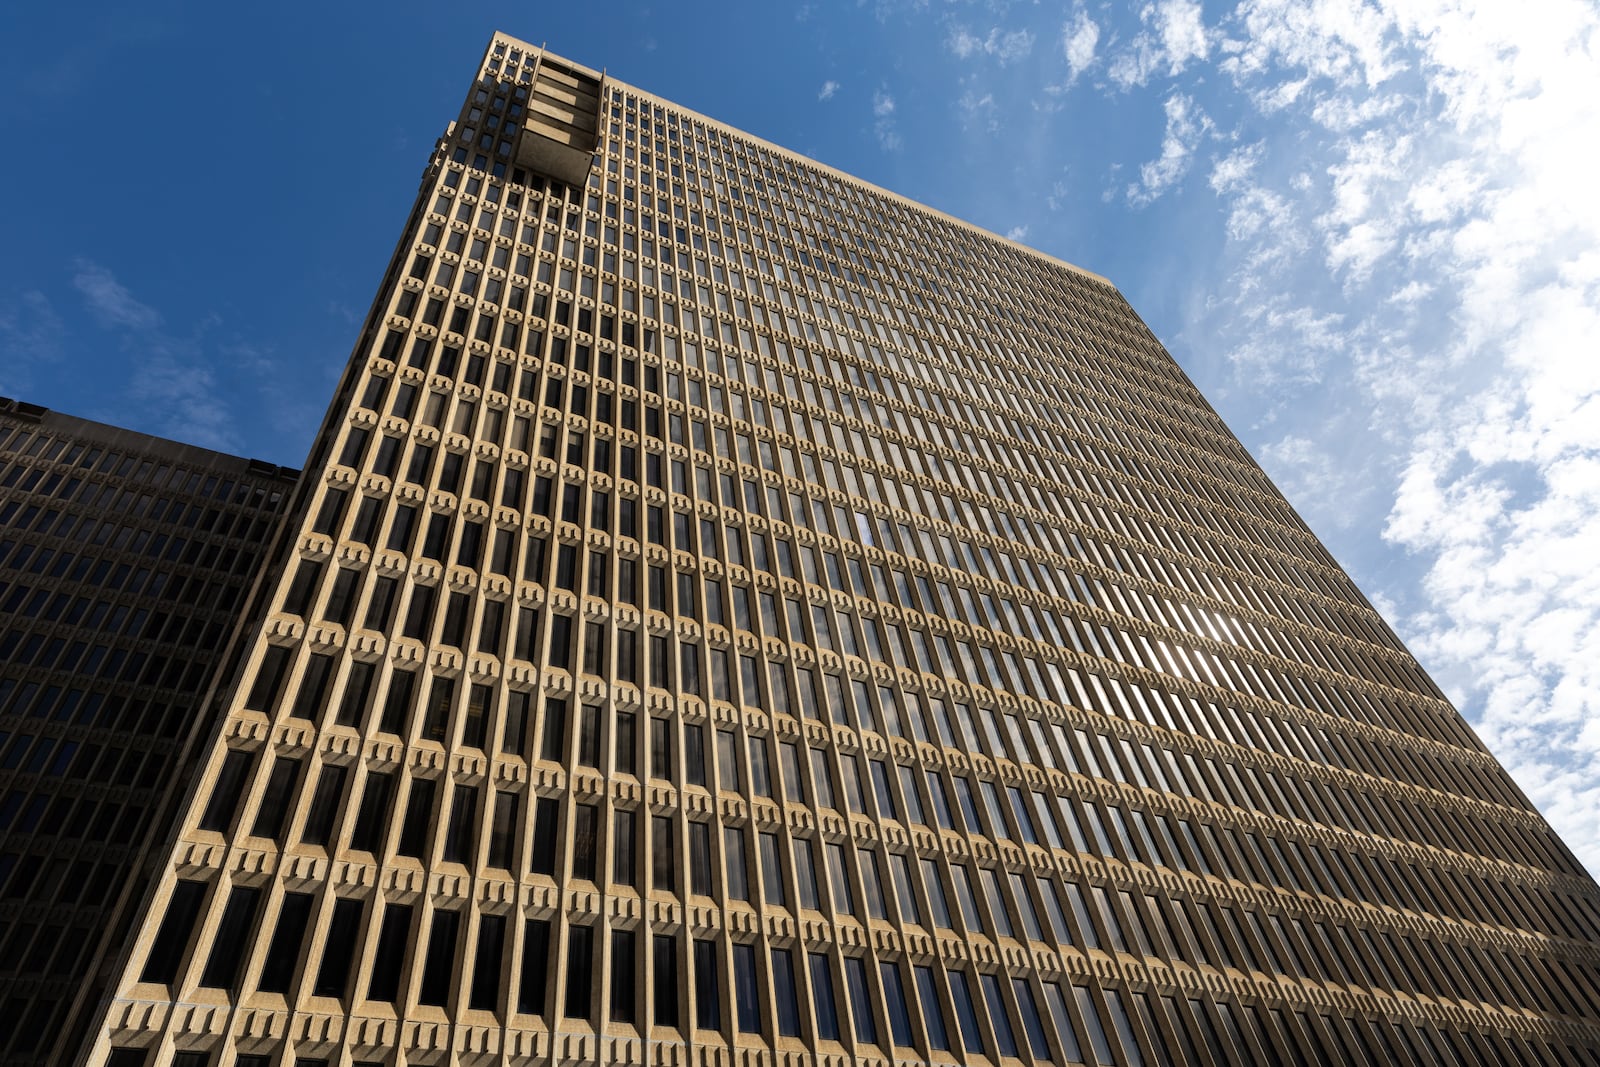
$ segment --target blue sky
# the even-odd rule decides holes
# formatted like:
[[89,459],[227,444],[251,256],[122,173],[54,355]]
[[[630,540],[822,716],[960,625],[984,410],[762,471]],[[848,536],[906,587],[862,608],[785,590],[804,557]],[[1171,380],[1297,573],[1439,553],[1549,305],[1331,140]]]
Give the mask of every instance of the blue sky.
[[1575,0],[1473,5],[1444,0],[1093,3],[914,2],[688,5],[449,5],[414,4],[245,6],[161,3],[10,6],[0,17],[0,134],[12,149],[4,180],[8,255],[0,258],[0,392],[82,415],[296,466],[301,460],[411,202],[430,145],[453,115],[491,30],[502,29],[834,166],[1103,274],[1117,284],[1591,870],[1600,870],[1600,229],[1592,176],[1600,137],[1600,11]]

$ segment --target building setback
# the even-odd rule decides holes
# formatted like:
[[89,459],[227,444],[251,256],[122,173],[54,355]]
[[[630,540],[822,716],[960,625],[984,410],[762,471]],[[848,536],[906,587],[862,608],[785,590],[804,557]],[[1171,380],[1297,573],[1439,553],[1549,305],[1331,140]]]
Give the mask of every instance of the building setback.
[[495,35],[459,116],[440,144],[297,491],[249,620],[126,939],[101,960],[107,994],[90,1005],[84,1062],[165,1065],[926,1062],[1160,1065],[1594,1062],[1600,1055],[1600,891],[1108,281],[897,197],[504,35]]

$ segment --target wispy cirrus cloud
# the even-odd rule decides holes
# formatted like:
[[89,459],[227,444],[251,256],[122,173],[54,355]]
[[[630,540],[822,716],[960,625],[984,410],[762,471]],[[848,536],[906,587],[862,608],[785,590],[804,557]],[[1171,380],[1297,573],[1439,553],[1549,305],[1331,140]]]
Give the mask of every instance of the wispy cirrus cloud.
[[1124,47],[1113,55],[1108,72],[1112,81],[1124,90],[1147,84],[1152,77],[1158,74],[1174,77],[1182,73],[1193,61],[1206,59],[1210,51],[1209,37],[1203,23],[1202,8],[1198,0],[1160,0],[1140,8],[1139,17],[1144,28]]
[[894,97],[885,89],[880,89],[874,92],[872,106],[873,120],[873,133],[881,149],[890,152],[898,151],[902,146],[903,142],[898,132],[895,118],[896,104]]
[[[153,307],[137,298],[108,268],[88,258],[75,259],[71,282],[88,313],[103,328],[116,336],[129,356],[127,392],[149,413],[145,424],[148,429],[182,441],[224,451],[239,451],[241,440],[231,399],[236,390],[222,386],[208,333],[215,324],[209,317],[203,318],[187,337],[165,329],[163,316]],[[264,356],[257,352],[250,362],[258,369]],[[229,364],[238,369],[243,361],[232,357]]]
[[80,258],[76,260],[72,282],[75,289],[81,294],[90,313],[104,326],[138,330],[152,329],[160,325],[161,317],[154,309],[136,299],[107,269],[92,261]]
[[1063,26],[1061,37],[1061,49],[1068,66],[1067,86],[1073,83],[1096,62],[1096,51],[1100,38],[1100,27],[1081,9],[1074,13],[1073,18]]
[[953,25],[946,39],[946,47],[959,58],[991,57],[1003,65],[1022,59],[1030,54],[1035,42],[1035,34],[1027,29],[1001,31],[998,27],[990,29],[987,34],[981,36],[960,25]]
[[1213,123],[1199,108],[1191,96],[1175,91],[1168,96],[1164,104],[1165,126],[1159,157],[1141,165],[1138,180],[1128,187],[1126,196],[1133,204],[1145,204],[1158,197],[1183,178],[1190,168],[1195,151],[1202,137],[1213,128]]
[[[1591,561],[1600,557],[1600,367],[1590,341],[1600,330],[1600,207],[1584,188],[1600,77],[1589,42],[1600,40],[1600,14],[1586,4],[1553,2],[1534,11],[1428,2],[1376,7],[1248,0],[1222,28],[1229,43],[1216,68],[1256,123],[1271,123],[1273,134],[1217,158],[1209,182],[1225,212],[1229,281],[1209,298],[1206,329],[1236,367],[1231,389],[1263,396],[1270,382],[1280,410],[1301,409],[1300,425],[1263,446],[1263,460],[1296,499],[1308,501],[1321,529],[1338,523],[1338,502],[1381,514],[1388,551],[1403,553],[1414,579],[1394,572],[1378,591],[1402,635],[1589,868],[1600,871],[1600,578]],[[1324,455],[1360,476],[1365,490],[1356,496]],[[1311,440],[1324,434],[1347,445],[1331,454]]]

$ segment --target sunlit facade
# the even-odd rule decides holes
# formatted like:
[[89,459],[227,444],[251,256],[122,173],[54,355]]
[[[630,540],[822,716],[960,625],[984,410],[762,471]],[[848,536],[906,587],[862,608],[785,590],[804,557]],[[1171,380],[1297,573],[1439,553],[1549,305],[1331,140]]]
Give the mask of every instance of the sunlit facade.
[[930,1063],[1185,1064],[1576,1063],[1600,1059],[1600,892],[1110,283],[499,34],[431,165],[272,556],[262,608],[223,681],[215,721],[83,1054],[94,1064]]

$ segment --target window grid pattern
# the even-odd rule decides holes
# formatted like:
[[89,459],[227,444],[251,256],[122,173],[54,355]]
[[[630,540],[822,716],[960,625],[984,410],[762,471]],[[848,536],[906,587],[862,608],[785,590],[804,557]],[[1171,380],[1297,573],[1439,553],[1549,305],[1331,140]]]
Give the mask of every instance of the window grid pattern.
[[47,1061],[51,1035],[69,1028],[74,1001],[92,993],[93,966],[126,885],[142,885],[137,859],[171,816],[170,782],[183,779],[182,755],[214,666],[245,603],[265,542],[293,484],[294,472],[119,430],[0,397],[0,984],[0,1017],[12,1022],[0,1036],[0,1065]]
[[[436,159],[377,306],[294,544],[197,793],[102,1028],[99,1045],[211,1054],[427,1062],[451,1039],[498,1062],[641,1059],[646,1047],[853,1055],[860,1062],[1232,1063],[1406,1061],[1561,1063],[1600,1048],[1600,892],[1110,285],[608,80],[601,97],[595,166],[584,189],[547,181],[514,166],[541,53],[500,35]],[[148,1013],[148,1001],[239,1010],[228,1034],[193,1033],[194,1012]]]

